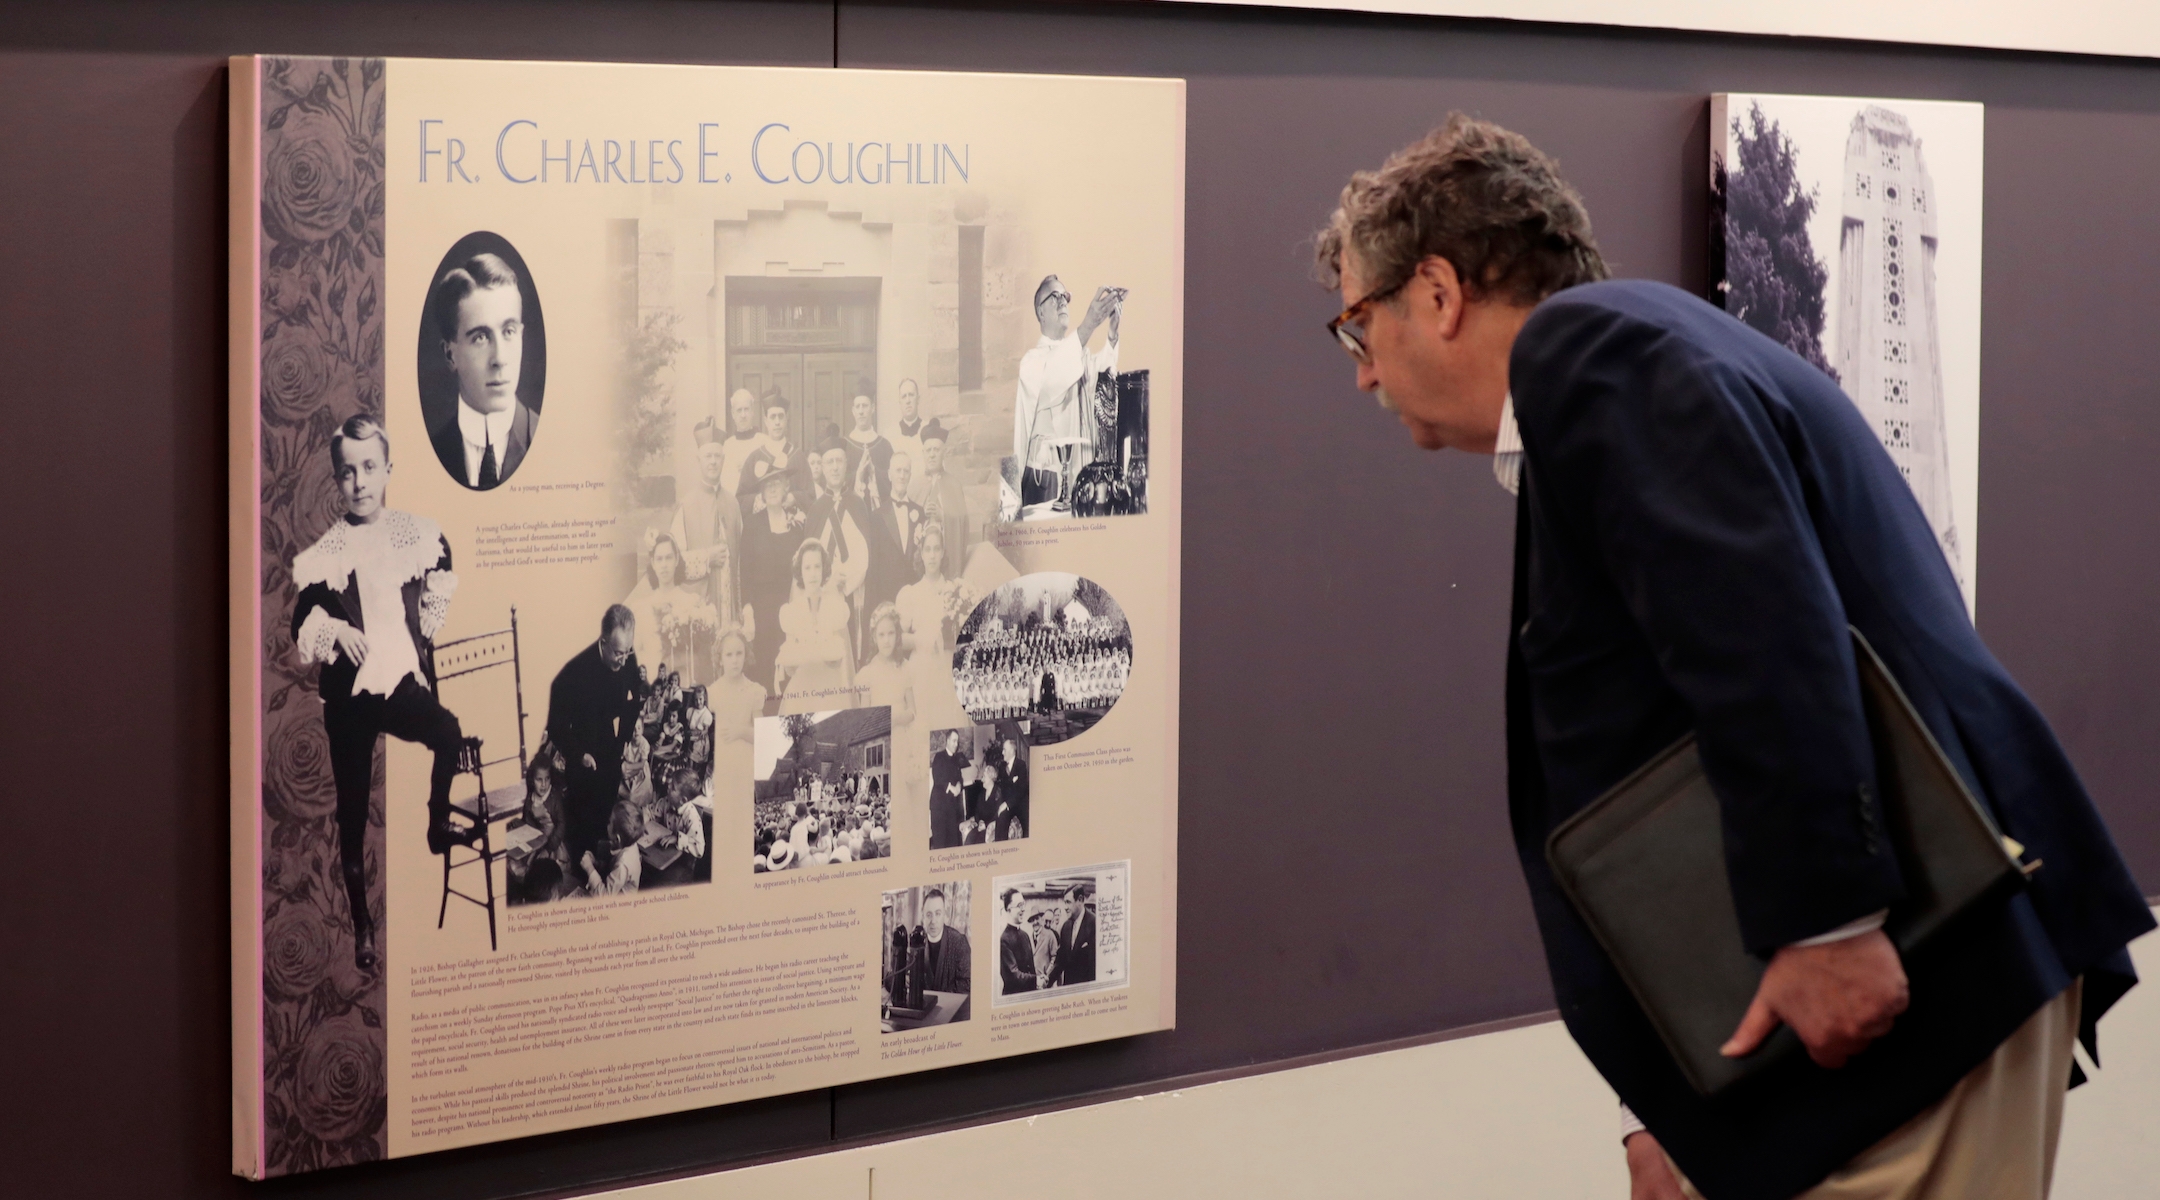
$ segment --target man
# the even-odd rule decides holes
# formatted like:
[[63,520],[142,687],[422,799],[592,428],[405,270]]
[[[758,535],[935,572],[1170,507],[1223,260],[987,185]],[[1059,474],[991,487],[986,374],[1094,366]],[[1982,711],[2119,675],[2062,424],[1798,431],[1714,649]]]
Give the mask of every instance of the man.
[[[1073,472],[1090,460],[1093,437],[1093,397],[1098,375],[1115,372],[1124,289],[1106,287],[1097,289],[1076,333],[1071,329],[1069,311],[1071,296],[1054,273],[1041,280],[1033,301],[1040,332],[1039,342],[1022,356],[1016,393],[1014,454],[1023,473],[1022,504],[1050,498],[1063,508]],[[1107,319],[1110,330],[1103,351],[1091,353],[1087,348],[1094,333]]]
[[942,525],[944,535],[944,572],[948,578],[960,578],[965,574],[968,552],[972,549],[970,520],[961,482],[945,469],[945,456],[949,435],[941,423],[933,419],[925,423],[920,431],[923,459],[922,476],[913,483],[910,499],[921,508],[923,523]]
[[1002,994],[1008,996],[1037,989],[1038,982],[1034,957],[1034,944],[1026,928],[1027,904],[1026,895],[1017,888],[1008,888],[1001,896],[1001,909],[1006,920],[1000,936],[999,967]]
[[1051,909],[1037,909],[1028,916],[1030,937],[1034,948],[1034,959],[1037,981],[1037,990],[1051,988],[1059,942],[1056,934],[1051,927]]
[[931,766],[930,825],[930,849],[935,850],[956,848],[962,844],[961,823],[965,815],[964,800],[964,761],[959,754],[960,731],[955,729],[946,731],[943,748],[934,755]]
[[995,795],[989,801],[995,840],[1012,840],[1025,837],[1029,822],[1029,800],[1027,772],[1015,738],[1008,736],[1003,741],[1004,764],[998,775]]
[[[925,989],[968,997],[971,991],[972,958],[970,944],[963,933],[946,925],[947,901],[942,889],[932,887],[924,894],[922,913],[925,940]],[[963,998],[961,1009],[953,1019],[964,1019],[966,1002]]]
[[798,457],[797,449],[789,437],[788,405],[785,397],[775,391],[767,394],[763,443],[743,457],[740,477],[734,483],[735,493],[743,506],[745,520],[764,507],[757,502],[762,496],[761,483],[768,473],[778,472],[789,481],[791,497],[787,502],[798,507],[811,497],[811,482],[808,470]]
[[[1458,116],[1375,172],[1355,175],[1318,246],[1323,276],[1340,285],[1347,309],[1330,327],[1357,363],[1357,384],[1397,413],[1419,447],[1497,454],[1496,474],[1519,497],[1507,695],[1510,814],[1563,1015],[1575,1039],[1648,1129],[1626,1139],[1636,1196],[1908,1198],[2045,1194],[2073,1040],[2135,981],[2123,945],[2154,923],[2081,785],[2039,713],[1980,642],[1931,529],[1888,455],[1836,384],[1792,353],[1701,301],[1660,284],[1609,282],[1579,199],[1543,155],[1514,133]],[[1768,965],[1754,1003],[1724,1051],[1745,1056],[1780,1022],[1792,1026],[1811,1058],[1717,1101],[1694,1094],[1547,868],[1543,845],[1556,826],[1691,728],[1722,807],[1729,876],[1744,938]],[[2010,834],[2046,860],[2024,893],[1968,915],[1907,963],[1879,928],[1905,890],[1885,841],[1848,623],[1869,638],[1969,787]]]
[[[897,403],[899,419],[895,434],[890,439],[894,454],[905,454],[912,463],[919,464],[922,460],[921,432],[923,424],[919,414],[920,404],[919,386],[913,378],[905,378],[900,381],[897,391]],[[906,493],[895,493],[902,496]]]
[[894,590],[919,580],[922,566],[917,560],[922,514],[921,507],[908,499],[914,461],[910,454],[896,449],[888,468],[888,494],[894,498],[883,510],[879,522],[881,534],[889,532],[893,551],[897,554],[900,571]]
[[490,490],[511,477],[523,460],[533,436],[538,415],[517,396],[523,363],[524,316],[518,276],[500,256],[483,253],[450,270],[438,281],[430,299],[430,314],[458,389],[457,405],[430,425],[428,436],[444,468],[456,480],[474,490]]
[[866,545],[867,559],[857,616],[858,634],[857,662],[868,663],[876,657],[875,637],[869,619],[881,606],[895,600],[901,587],[912,581],[910,558],[901,545],[911,531],[913,504],[886,491],[890,476],[878,472],[874,454],[859,457],[850,499]]
[[853,425],[844,439],[848,455],[848,476],[851,480],[864,477],[863,462],[866,457],[873,463],[868,475],[876,488],[883,488],[894,447],[877,429],[875,400],[868,394],[858,394],[851,400],[851,418]]
[[850,610],[850,629],[858,633],[867,613],[864,607],[864,586],[870,574],[871,554],[868,532],[873,526],[865,499],[852,488],[848,474],[848,453],[843,443],[836,438],[826,441],[811,461],[817,472],[819,490],[808,511],[805,538],[823,543],[828,551],[830,585],[847,600]]
[[457,582],[447,541],[434,520],[386,507],[386,491],[392,467],[388,439],[377,420],[364,415],[348,419],[329,441],[334,477],[346,514],[292,562],[292,577],[297,594],[291,624],[292,641],[303,664],[323,664],[318,683],[335,790],[340,863],[354,934],[356,967],[372,972],[380,960],[366,886],[364,851],[377,739],[384,733],[425,745],[432,751],[427,837],[430,853],[444,854],[451,845],[470,840],[449,827],[449,787],[458,767],[463,738],[457,717],[438,702],[431,641],[444,622]]
[[1068,914],[1058,934],[1058,946],[1051,987],[1094,982],[1096,966],[1095,919],[1087,903],[1091,891],[1084,885],[1074,885],[1066,890],[1062,898]]
[[565,847],[570,863],[582,863],[583,854],[606,841],[608,819],[621,786],[623,747],[633,739],[647,688],[633,649],[636,637],[635,619],[629,608],[615,603],[604,612],[598,640],[570,659],[554,678],[550,691],[546,732],[567,762]]
[[796,848],[798,854],[806,853],[814,837],[818,817],[807,802],[797,807],[791,805],[788,814],[790,820],[788,842]]
[[[741,623],[747,636],[755,636],[754,619],[745,612],[741,582],[740,552],[743,523],[742,507],[726,482],[727,441],[708,417],[693,429],[699,464],[699,487],[675,510],[669,532],[684,557],[684,575],[694,593],[700,591],[719,612],[722,626]],[[716,664],[700,664],[698,678],[717,678]]]
[[[728,433],[723,442],[721,479],[733,495],[742,482],[742,469],[750,454],[765,444],[764,432],[760,424],[757,398],[748,388],[738,388],[728,400]],[[748,498],[738,497],[747,506]]]

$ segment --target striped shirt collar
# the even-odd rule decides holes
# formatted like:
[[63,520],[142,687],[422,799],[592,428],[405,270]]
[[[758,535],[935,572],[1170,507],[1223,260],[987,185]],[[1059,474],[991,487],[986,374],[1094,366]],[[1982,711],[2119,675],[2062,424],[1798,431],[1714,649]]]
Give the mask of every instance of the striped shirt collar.
[[1496,438],[1494,456],[1494,475],[1500,486],[1512,495],[1519,493],[1520,481],[1523,461],[1523,448],[1514,412],[1511,390],[1504,398]]

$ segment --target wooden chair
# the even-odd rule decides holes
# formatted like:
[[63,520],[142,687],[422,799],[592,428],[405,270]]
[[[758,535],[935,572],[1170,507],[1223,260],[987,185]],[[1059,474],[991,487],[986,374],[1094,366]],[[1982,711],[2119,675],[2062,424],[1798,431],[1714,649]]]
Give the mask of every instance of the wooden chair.
[[[460,837],[443,854],[443,891],[438,914],[438,930],[445,924],[448,900],[455,895],[487,911],[491,950],[498,949],[497,906],[500,898],[494,884],[494,863],[509,856],[509,846],[498,849],[494,827],[523,813],[524,778],[527,756],[517,613],[512,607],[509,627],[431,646],[431,661],[438,673],[438,687],[453,680],[508,666],[518,742],[516,753],[488,760],[480,737],[464,737],[459,750],[458,775],[472,774],[477,786],[472,796],[451,799],[451,824]],[[454,886],[454,872],[478,865],[484,880],[478,896]],[[517,776],[509,785],[490,791],[485,781],[486,768],[512,766]]]

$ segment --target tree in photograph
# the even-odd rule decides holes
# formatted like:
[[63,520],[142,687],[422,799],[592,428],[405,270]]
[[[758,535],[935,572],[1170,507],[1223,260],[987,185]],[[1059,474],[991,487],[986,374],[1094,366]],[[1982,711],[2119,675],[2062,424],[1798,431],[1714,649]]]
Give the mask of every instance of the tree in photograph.
[[621,450],[624,468],[632,480],[666,473],[673,447],[674,400],[671,373],[676,357],[687,345],[675,334],[681,318],[671,311],[655,311],[622,321],[623,354],[619,390],[623,404]]
[[813,735],[816,723],[812,714],[795,713],[781,716],[782,727],[791,748],[790,757],[799,764],[815,755],[815,741]]
[[1826,318],[1827,267],[1813,249],[1807,227],[1819,201],[1815,188],[1803,187],[1794,146],[1775,121],[1767,120],[1758,104],[1751,106],[1746,121],[1733,118],[1737,167],[1723,177],[1725,215],[1723,304],[1734,316],[1780,343],[1835,379],[1837,375],[1822,350],[1822,333]]

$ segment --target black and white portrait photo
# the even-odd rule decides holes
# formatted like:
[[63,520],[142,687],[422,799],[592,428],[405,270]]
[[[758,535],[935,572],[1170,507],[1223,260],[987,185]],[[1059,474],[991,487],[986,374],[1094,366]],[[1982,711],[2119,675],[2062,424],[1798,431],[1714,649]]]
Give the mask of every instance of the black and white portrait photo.
[[813,868],[890,856],[893,773],[893,709],[877,706],[756,718],[753,736],[753,873],[761,874]]
[[424,745],[434,754],[427,805],[429,852],[439,855],[472,839],[475,830],[452,826],[450,788],[467,753],[458,717],[440,703],[431,643],[447,619],[457,584],[449,541],[431,518],[388,507],[388,493],[393,467],[390,439],[376,418],[360,414],[341,424],[326,445],[343,514],[290,564],[297,597],[289,620],[294,650],[303,664],[321,664],[317,683],[336,797],[337,852],[352,925],[356,966],[374,972],[381,958],[368,898],[364,848],[379,739],[385,734]]
[[528,454],[539,424],[546,373],[545,332],[538,295],[523,259],[504,237],[488,232],[474,232],[454,243],[432,276],[419,334],[418,379],[422,411],[431,445],[444,470],[462,486],[488,491],[511,478]]
[[881,1031],[887,1034],[968,1020],[972,987],[972,948],[968,934],[970,923],[970,884],[962,879],[883,892],[880,929],[881,959]]
[[1039,572],[1008,581],[982,600],[959,630],[953,660],[953,676],[962,706],[976,722],[1010,721],[1023,742],[1034,745],[1056,744],[1084,732],[1104,717],[1123,692],[1131,670],[1133,654],[1131,631],[1123,610],[1102,586],[1071,573]]
[[929,738],[929,787],[930,849],[937,850],[1026,838],[1030,827],[1028,746],[1015,721],[1005,721],[931,730]]
[[705,686],[685,685],[679,671],[648,668],[634,650],[642,637],[638,614],[623,604],[608,605],[597,624],[597,639],[584,644],[556,673],[549,688],[545,735],[525,768],[523,812],[511,822],[508,879],[511,905],[528,905],[710,882],[715,722]]
[[[1098,287],[1075,325],[1071,309],[1073,296],[1057,274],[1042,278],[1034,293],[1033,320],[1039,336],[1018,364],[1012,456],[1001,463],[1000,519],[1007,521],[1122,515],[1146,512],[1147,371],[1118,372],[1119,334],[1128,289],[1112,286]],[[1098,330],[1106,331],[1101,349],[1092,348]]]
[[993,902],[997,944],[993,1007],[1024,1000],[1125,986],[1130,981],[1127,969],[1127,905],[1129,897],[1130,862],[1119,862],[993,879]]

